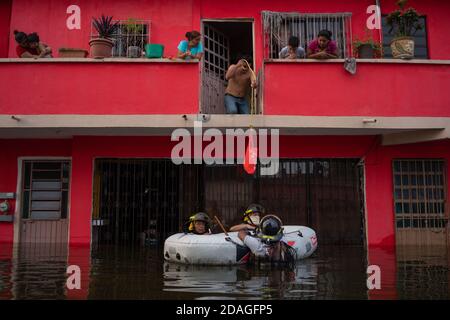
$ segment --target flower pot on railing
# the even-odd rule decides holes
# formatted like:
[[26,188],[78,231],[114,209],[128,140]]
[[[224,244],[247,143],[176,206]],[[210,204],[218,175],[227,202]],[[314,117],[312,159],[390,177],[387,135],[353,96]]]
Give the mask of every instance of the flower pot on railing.
[[111,39],[113,38],[117,31],[119,27],[118,21],[112,23],[112,16],[105,16],[103,15],[99,18],[93,20],[93,25],[98,34],[98,37],[93,39],[89,43],[91,50],[91,56],[94,58],[107,58],[112,56],[112,50],[114,43]]
[[389,14],[386,18],[387,25],[390,27],[389,33],[393,33],[394,37],[391,43],[392,56],[395,58],[406,59],[410,59],[414,58],[414,39],[413,37],[418,30],[422,30],[424,26],[421,20],[423,16],[412,7],[406,8],[408,0],[399,0],[397,3],[400,9],[395,10]]
[[394,58],[405,59],[410,59],[414,58],[414,50],[415,46],[414,39],[411,37],[398,37],[393,39],[390,46],[391,46],[392,54]]
[[59,51],[59,58],[85,58],[87,57],[89,53],[88,51],[84,49],[72,48],[59,48],[58,53]]
[[112,56],[112,50],[114,43],[112,40],[104,38],[95,38],[97,39],[92,39],[89,43],[91,50],[91,57],[94,58],[107,58]]
[[358,58],[363,59],[370,59],[374,58],[374,54],[375,52],[373,46],[369,44],[364,44],[358,47]]

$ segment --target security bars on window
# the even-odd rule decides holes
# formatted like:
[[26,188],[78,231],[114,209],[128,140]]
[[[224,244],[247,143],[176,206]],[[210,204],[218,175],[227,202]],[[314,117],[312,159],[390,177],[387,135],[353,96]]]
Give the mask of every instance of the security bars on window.
[[[112,57],[132,57],[134,53],[133,50],[128,49],[131,47],[135,47],[139,48],[139,55],[140,57],[145,48],[145,44],[150,43],[150,25],[151,25],[149,20],[140,20],[130,19],[128,20],[115,20],[111,22],[113,23],[119,21],[119,27],[117,31],[113,37],[114,44],[112,52]],[[91,23],[91,39],[95,39],[98,35],[93,26],[93,23]]]
[[442,160],[394,160],[393,165],[394,199],[396,222],[397,228],[422,228],[440,229],[445,227],[445,203],[446,197],[445,162]]
[[288,40],[290,36],[298,36],[301,45],[306,50],[309,43],[316,38],[320,30],[326,29],[332,32],[332,39],[336,41],[339,51],[340,58],[352,57],[352,50],[351,13],[336,13],[314,14],[302,14],[294,12],[282,12],[262,11],[262,21],[264,33],[263,35],[264,53],[265,59],[277,59],[281,49],[288,44]]

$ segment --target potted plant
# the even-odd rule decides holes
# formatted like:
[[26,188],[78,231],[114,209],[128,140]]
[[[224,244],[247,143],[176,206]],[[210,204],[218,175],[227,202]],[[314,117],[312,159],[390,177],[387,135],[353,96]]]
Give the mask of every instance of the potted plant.
[[421,16],[414,8],[410,7],[406,9],[407,0],[401,0],[396,3],[400,8],[390,13],[387,17],[387,23],[390,27],[389,33],[395,32],[394,38],[391,43],[392,54],[394,58],[411,59],[414,57],[414,38],[412,37],[417,31],[422,29],[423,25],[419,22]]
[[103,14],[99,19],[93,19],[93,25],[98,34],[98,37],[93,39],[89,42],[91,49],[91,56],[94,58],[106,58],[112,56],[112,49],[114,42],[112,39],[113,35],[117,32],[119,26],[119,22],[112,23],[112,16],[105,17]]
[[354,56],[360,59],[366,59],[381,58],[382,56],[382,46],[380,42],[374,40],[372,37],[366,36],[365,38],[361,39],[356,39],[353,43]]
[[143,40],[144,42],[143,34],[144,36],[144,25],[133,18],[129,18],[123,26],[123,30],[125,33],[127,38],[126,45],[129,45],[126,49],[126,53],[127,57],[134,58],[138,58],[142,56],[143,49],[144,45]]
[[87,50],[79,48],[59,48],[58,53],[59,51],[59,58],[85,58],[87,57],[89,53]]

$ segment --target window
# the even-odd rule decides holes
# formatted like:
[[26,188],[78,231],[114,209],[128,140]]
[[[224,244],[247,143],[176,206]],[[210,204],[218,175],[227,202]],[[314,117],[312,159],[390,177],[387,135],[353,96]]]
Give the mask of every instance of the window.
[[[130,50],[128,50],[129,47],[134,46],[140,48],[140,53],[145,50],[145,45],[150,42],[150,21],[146,20],[139,20],[131,19],[127,20],[116,20],[112,23],[119,21],[119,27],[116,33],[113,37],[114,43],[112,54],[113,57],[131,57],[134,53]],[[96,38],[98,35],[95,30],[91,22],[91,39]]]
[[67,218],[68,201],[70,166],[70,161],[25,161],[23,165],[23,191],[22,214],[22,219],[50,220]]
[[445,228],[445,201],[446,197],[445,164],[444,160],[394,160],[393,165],[394,195],[394,199],[396,222],[397,228]]
[[[426,26],[426,17],[421,17],[419,22],[423,25],[423,29],[416,31],[415,35],[413,36],[415,41],[415,58],[420,59],[428,59],[427,33]],[[387,16],[383,14],[382,19],[383,45],[384,58],[392,58],[392,52],[390,46],[390,44],[394,37],[395,29],[390,34],[389,32],[390,28],[387,24]]]
[[340,54],[340,58],[348,57],[352,54],[351,46],[352,42],[351,25],[351,13],[313,14],[287,13],[263,11],[262,15],[264,34],[264,38],[265,58],[273,59],[277,59],[279,51],[287,44],[290,36],[296,36],[300,39],[300,44],[305,50],[310,42],[316,38],[320,30],[326,29],[332,32],[332,38],[336,41]]

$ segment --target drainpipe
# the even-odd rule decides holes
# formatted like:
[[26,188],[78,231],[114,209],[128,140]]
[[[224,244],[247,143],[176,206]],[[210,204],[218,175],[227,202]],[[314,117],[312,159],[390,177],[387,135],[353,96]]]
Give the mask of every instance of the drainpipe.
[[381,9],[380,0],[375,0],[376,3],[375,3],[377,7],[379,10],[380,25],[380,29],[378,29],[379,37],[379,41],[382,42],[382,32],[381,25],[382,27],[381,18]]

